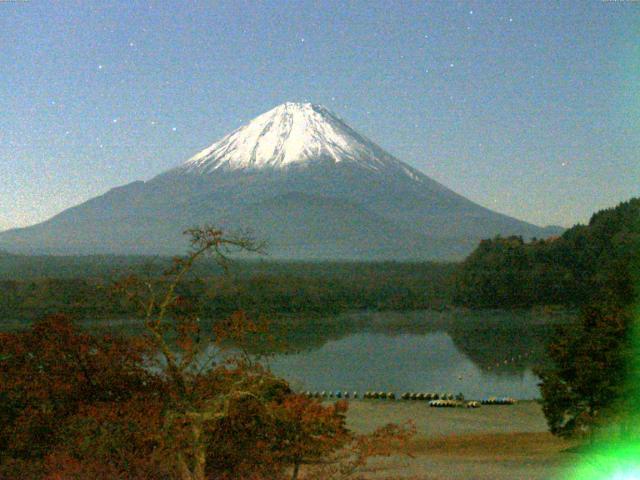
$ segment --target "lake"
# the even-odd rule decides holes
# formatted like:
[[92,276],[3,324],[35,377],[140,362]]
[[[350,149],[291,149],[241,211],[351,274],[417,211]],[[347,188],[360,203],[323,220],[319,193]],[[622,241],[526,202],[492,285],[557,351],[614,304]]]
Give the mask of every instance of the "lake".
[[[327,391],[392,391],[399,395],[404,391],[462,393],[467,398],[480,398],[488,396],[510,396],[520,399],[539,398],[539,391],[534,368],[545,363],[545,346],[556,325],[570,321],[575,317],[569,312],[548,313],[528,311],[451,311],[379,312],[359,312],[327,317],[301,318],[291,317],[277,319],[272,328],[278,339],[277,348],[267,347],[268,354],[263,359],[275,373],[287,379],[296,390]],[[84,326],[97,332],[109,331],[130,334],[141,332],[139,320],[120,319],[84,322]],[[255,345],[255,351],[265,352],[265,345]]]
[[267,360],[272,370],[287,379],[299,390],[354,391],[362,392],[368,390],[402,392],[406,391],[463,393],[467,398],[480,398],[493,395],[529,399],[539,397],[538,379],[532,370],[545,362],[544,348],[555,324],[571,320],[571,316],[565,313],[553,316],[528,312],[412,312],[406,313],[384,312],[380,313],[362,313],[317,320],[314,325],[306,325],[289,333],[290,352],[279,353]]
[[[476,364],[456,346],[450,336],[444,332],[421,334],[406,334],[390,336],[382,333],[357,333],[340,340],[331,340],[319,349],[297,354],[276,356],[269,363],[274,372],[288,379],[299,390],[355,391],[363,392],[367,390],[462,393],[468,398],[479,398],[492,395],[505,395],[521,398],[534,398],[538,396],[537,378],[529,367],[520,372],[502,374],[484,370]],[[497,364],[496,371],[503,365]]]

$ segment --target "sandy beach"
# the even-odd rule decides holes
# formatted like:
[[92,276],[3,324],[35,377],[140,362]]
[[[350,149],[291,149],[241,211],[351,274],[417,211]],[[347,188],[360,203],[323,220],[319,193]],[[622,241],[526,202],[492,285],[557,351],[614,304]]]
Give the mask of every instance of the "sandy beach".
[[405,449],[407,454],[372,460],[364,474],[366,478],[406,478],[431,480],[458,479],[525,480],[562,479],[564,469],[576,459],[574,455],[563,451],[570,447],[571,443],[553,436],[548,431],[540,406],[534,401],[521,402],[510,406],[483,406],[478,409],[446,408],[430,408],[426,402],[412,401],[351,401],[347,419],[349,427],[354,431],[364,433],[391,422],[400,424],[413,419],[417,428],[417,435]]

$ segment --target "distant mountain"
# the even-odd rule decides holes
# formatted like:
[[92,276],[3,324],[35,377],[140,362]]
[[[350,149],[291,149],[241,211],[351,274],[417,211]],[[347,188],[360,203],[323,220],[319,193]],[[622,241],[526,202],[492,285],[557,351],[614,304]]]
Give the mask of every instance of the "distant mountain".
[[543,238],[559,236],[563,234],[567,229],[567,228],[561,226],[555,225],[551,225],[543,227]]
[[286,103],[266,112],[191,158],[181,165],[146,182],[136,182],[114,189],[34,226],[0,233],[0,246],[17,252],[36,253],[61,253],[172,254],[184,251],[187,243],[180,232],[193,225],[214,224],[229,229],[251,228],[259,238],[266,240],[272,257],[296,259],[454,259],[469,253],[480,239],[497,235],[521,235],[525,237],[545,237],[557,233],[481,207],[397,159],[354,130],[321,105]]

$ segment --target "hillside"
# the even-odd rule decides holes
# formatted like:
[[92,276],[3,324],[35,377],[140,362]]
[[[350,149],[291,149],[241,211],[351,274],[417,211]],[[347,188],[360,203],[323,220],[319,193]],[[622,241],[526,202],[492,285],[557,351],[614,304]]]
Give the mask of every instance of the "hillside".
[[603,210],[594,214],[587,225],[577,225],[555,238],[526,242],[520,237],[499,237],[481,242],[477,249],[462,263],[456,275],[454,302],[468,307],[492,308],[497,307],[529,307],[535,305],[557,304],[579,306],[599,295],[608,302],[621,301],[626,304],[633,295],[634,279],[640,272],[634,271],[640,259],[640,198],[634,198],[613,208]]
[[487,209],[469,200],[394,157],[353,129],[331,112],[319,105],[287,103],[266,112],[178,166],[147,181],[136,181],[69,209],[38,225],[0,233],[0,247],[17,253],[60,254],[174,254],[183,252],[188,244],[180,232],[196,225],[218,225],[228,230],[251,229],[270,245],[269,252],[273,258],[288,259],[399,260],[460,259],[470,252],[479,240],[497,235],[520,235],[526,238],[548,236],[558,230],[539,227]]

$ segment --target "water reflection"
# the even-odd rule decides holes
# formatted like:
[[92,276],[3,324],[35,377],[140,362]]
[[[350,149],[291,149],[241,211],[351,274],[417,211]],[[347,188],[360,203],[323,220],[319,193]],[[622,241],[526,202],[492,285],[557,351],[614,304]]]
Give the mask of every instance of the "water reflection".
[[[569,321],[574,317],[569,313],[550,315],[531,312],[507,312],[419,311],[415,312],[360,312],[325,318],[282,318],[275,320],[272,327],[277,339],[276,344],[254,344],[252,352],[269,354],[266,360],[274,372],[288,379],[297,388],[307,390],[356,390],[426,391],[462,393],[469,399],[492,395],[504,395],[519,398],[534,398],[540,396],[533,368],[545,363],[544,347],[556,324]],[[88,328],[117,330],[135,333],[141,324],[130,320],[88,324]]]
[[339,340],[328,341],[321,348],[290,355],[277,355],[268,362],[274,372],[285,377],[297,388],[313,390],[356,390],[362,392],[366,390],[405,391],[462,392],[465,396],[477,398],[493,394],[508,395],[520,398],[533,398],[538,396],[537,380],[529,367],[515,374],[493,373],[482,370],[467,356],[458,349],[449,334],[442,332],[422,334],[403,334],[391,336],[381,333],[356,333]]
[[572,318],[567,314],[551,316],[527,312],[416,312],[406,313],[362,313],[302,322],[298,325],[290,323],[280,337],[286,339],[285,348],[268,362],[275,372],[287,378],[298,388],[313,390],[369,390],[461,392],[466,396],[477,398],[490,395],[506,395],[521,398],[534,398],[539,396],[538,379],[533,373],[533,368],[544,363],[544,346],[556,323],[568,321]]

